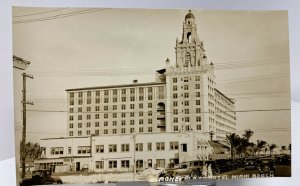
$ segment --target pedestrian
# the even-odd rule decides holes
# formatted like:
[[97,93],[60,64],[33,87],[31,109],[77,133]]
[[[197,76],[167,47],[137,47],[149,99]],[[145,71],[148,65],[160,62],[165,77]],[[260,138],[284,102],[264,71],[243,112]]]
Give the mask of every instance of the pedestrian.
[[204,164],[202,169],[202,173],[203,177],[207,177],[207,164]]
[[212,173],[212,168],[210,163],[208,166],[208,177],[212,177],[213,176]]

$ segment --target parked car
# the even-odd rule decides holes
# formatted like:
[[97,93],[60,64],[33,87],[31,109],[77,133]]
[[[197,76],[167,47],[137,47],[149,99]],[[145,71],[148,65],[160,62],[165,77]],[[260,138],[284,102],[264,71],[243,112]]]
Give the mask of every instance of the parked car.
[[180,163],[177,167],[171,170],[167,171],[166,175],[177,176],[183,176],[198,177],[202,175],[202,168],[200,162],[201,161],[195,160],[197,161],[192,161]]
[[262,173],[267,174],[271,173],[275,174],[275,167],[274,160],[271,158],[260,158],[259,161],[258,166],[257,166],[259,171]]
[[246,158],[244,161],[244,166],[245,170],[254,170],[258,168],[258,164],[259,162],[258,158]]
[[32,178],[25,178],[22,180],[21,181],[20,186],[24,186],[39,185],[57,184],[63,184],[62,180],[58,177],[54,176],[52,176],[52,171],[49,169],[45,169],[41,170],[37,170],[32,172]]

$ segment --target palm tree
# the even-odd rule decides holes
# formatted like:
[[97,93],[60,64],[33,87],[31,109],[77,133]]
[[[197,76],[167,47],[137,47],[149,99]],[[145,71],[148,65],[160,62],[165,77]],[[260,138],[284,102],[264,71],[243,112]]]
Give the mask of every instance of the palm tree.
[[253,135],[254,132],[250,129],[246,129],[244,132],[243,136],[246,140],[247,138],[248,143],[249,141],[249,140]]
[[272,144],[270,145],[269,146],[270,154],[272,155],[273,154],[273,150],[278,147],[277,146],[276,144]]
[[261,140],[257,140],[257,150],[259,155],[262,150],[266,145],[267,144],[266,141]]
[[226,135],[226,142],[230,147],[231,153],[231,157],[235,158],[234,157],[236,156],[238,148],[241,144],[241,138],[237,135],[234,133],[233,133],[229,135]]
[[[25,149],[25,161],[28,162],[32,162],[36,159],[40,157],[42,153],[42,150],[39,144],[38,143],[34,143],[28,142],[27,144],[26,142]],[[23,155],[22,151],[21,154]]]

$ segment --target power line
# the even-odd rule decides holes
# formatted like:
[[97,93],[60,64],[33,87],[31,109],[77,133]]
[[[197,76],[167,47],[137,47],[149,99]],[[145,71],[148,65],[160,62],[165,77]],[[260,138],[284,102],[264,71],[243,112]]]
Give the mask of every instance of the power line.
[[107,10],[111,8],[96,9],[98,8],[93,8],[91,9],[90,9],[78,11],[73,12],[64,14],[58,14],[54,16],[50,16],[42,18],[32,19],[23,20],[17,21],[13,21],[13,24],[17,24],[30,23],[35,22],[46,21],[58,19],[64,18],[72,16],[86,14],[95,12],[100,11]]
[[46,11],[35,13],[25,14],[13,16],[13,18],[20,17],[24,17],[36,15],[45,14],[53,12],[60,11],[68,8],[59,8],[61,9],[57,9]]

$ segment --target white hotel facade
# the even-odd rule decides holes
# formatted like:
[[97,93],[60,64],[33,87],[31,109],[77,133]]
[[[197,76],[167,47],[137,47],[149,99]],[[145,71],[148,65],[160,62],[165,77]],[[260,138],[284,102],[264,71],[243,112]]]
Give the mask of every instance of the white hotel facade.
[[41,139],[41,145],[43,149],[43,157],[35,162],[37,166],[47,167],[56,165],[58,171],[78,171],[85,169],[92,171],[133,171],[134,161],[138,169],[161,167],[171,167],[181,162],[198,159],[207,159],[213,157],[214,151],[211,145],[211,139],[218,141],[224,141],[226,135],[236,131],[236,117],[234,100],[224,95],[216,86],[214,70],[214,64],[207,61],[203,42],[198,38],[194,15],[190,11],[185,17],[181,42],[177,39],[175,48],[176,62],[172,65],[168,58],[166,62],[166,68],[156,71],[155,82],[139,83],[135,79],[132,84],[66,89],[68,98],[68,110],[67,137]]

